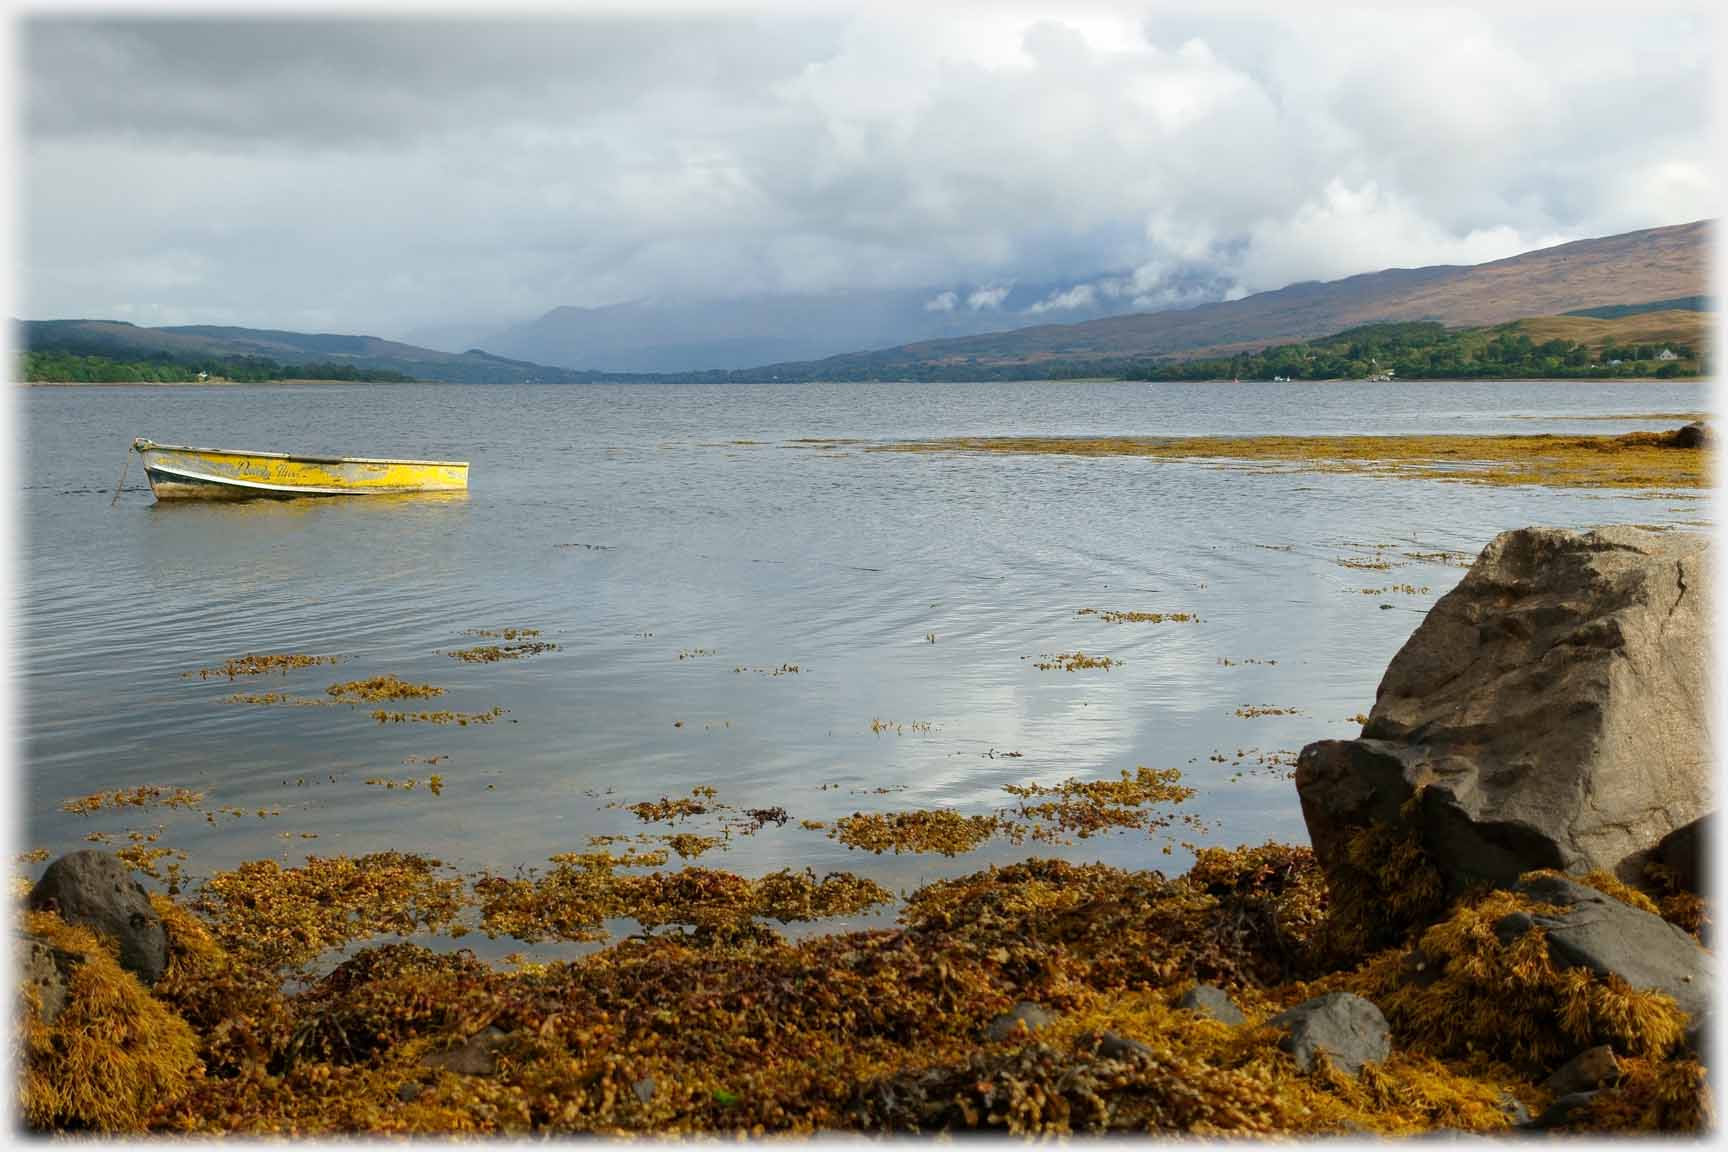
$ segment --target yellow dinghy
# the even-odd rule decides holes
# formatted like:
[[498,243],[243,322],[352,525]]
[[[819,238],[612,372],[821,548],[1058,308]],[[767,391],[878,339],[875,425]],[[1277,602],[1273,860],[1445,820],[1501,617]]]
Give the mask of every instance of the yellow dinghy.
[[131,445],[142,457],[148,481],[157,499],[236,499],[458,492],[468,489],[468,461],[441,461],[299,456],[268,452],[251,452],[157,444],[140,437]]

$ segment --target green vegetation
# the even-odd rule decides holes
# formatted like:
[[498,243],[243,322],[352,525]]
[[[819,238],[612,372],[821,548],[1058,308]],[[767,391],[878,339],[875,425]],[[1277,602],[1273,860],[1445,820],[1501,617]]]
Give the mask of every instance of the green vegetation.
[[95,355],[83,355],[60,351],[32,351],[24,353],[21,366],[23,380],[34,382],[123,383],[140,382],[182,382],[197,379],[202,372],[208,379],[235,382],[259,382],[288,379],[305,379],[395,383],[412,381],[416,378],[399,372],[331,363],[285,365],[264,357],[200,358],[176,358],[160,352],[138,360],[117,360]]
[[[1361,379],[1388,373],[1395,378],[1438,379],[1657,377],[1697,376],[1701,372],[1700,356],[1689,342],[1648,342],[1619,345],[1611,335],[1600,345],[1559,337],[1539,341],[1519,322],[1486,329],[1450,330],[1436,322],[1402,322],[1367,325],[1314,341],[1239,353],[1230,357],[1156,363],[1129,369],[1124,378],[1142,380],[1273,379]],[[1665,350],[1675,358],[1659,358]]]
[[1713,310],[1713,302],[1709,296],[1696,295],[1663,300],[1650,301],[1644,303],[1601,306],[1573,310],[1562,314],[1568,316],[1610,319],[1661,311],[1682,310],[1708,312]]

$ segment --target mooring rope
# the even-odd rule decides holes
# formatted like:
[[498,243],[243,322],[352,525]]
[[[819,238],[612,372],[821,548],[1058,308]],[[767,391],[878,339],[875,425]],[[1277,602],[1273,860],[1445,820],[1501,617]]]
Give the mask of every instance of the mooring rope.
[[122,472],[110,505],[111,508],[115,506],[124,484],[125,479],[129,468],[130,457],[134,451],[130,444],[126,451]]

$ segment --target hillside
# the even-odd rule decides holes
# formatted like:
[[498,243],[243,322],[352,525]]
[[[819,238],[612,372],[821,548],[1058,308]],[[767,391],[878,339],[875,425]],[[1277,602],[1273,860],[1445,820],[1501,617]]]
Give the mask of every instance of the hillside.
[[1173,358],[1129,364],[1120,370],[1127,379],[1171,381],[1175,380],[1494,379],[1553,379],[1680,378],[1698,376],[1708,359],[1706,317],[1702,313],[1671,311],[1609,319],[1540,317],[1488,327],[1448,328],[1435,321],[1394,321],[1363,326],[1315,340],[1233,353],[1227,357]]
[[24,352],[104,357],[124,361],[157,361],[192,366],[268,361],[283,365],[337,365],[363,372],[399,373],[410,378],[464,383],[587,382],[598,376],[493,356],[477,350],[453,354],[361,335],[317,334],[217,326],[146,328],[123,322],[95,320],[18,321],[18,344]]
[[1018,367],[1039,375],[1058,364],[1073,372],[1090,363],[1217,355],[1312,339],[1368,324],[1399,321],[1436,321],[1448,327],[1488,326],[1528,317],[1702,296],[1707,290],[1711,221],[1701,221],[1566,244],[1480,265],[1393,269],[1324,283],[1306,282],[1236,300],[1180,310],[1106,318],[1073,325],[1046,325],[981,336],[916,343],[878,351],[853,353],[814,362],[770,365],[748,374],[753,378],[863,379],[884,377],[953,378],[986,370],[992,375]]
[[1574,316],[1542,316],[1519,321],[1517,327],[1538,343],[1558,339],[1574,342],[1595,351],[1611,345],[1622,346],[1647,344],[1706,346],[1711,336],[1712,315],[1699,311],[1670,310],[1639,313],[1611,318],[1593,318]]

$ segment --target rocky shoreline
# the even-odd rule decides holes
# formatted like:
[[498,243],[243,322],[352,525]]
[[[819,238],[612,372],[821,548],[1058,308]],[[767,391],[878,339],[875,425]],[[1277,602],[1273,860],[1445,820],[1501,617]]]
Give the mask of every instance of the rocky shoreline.
[[[1201,849],[1183,877],[1039,859],[928,885],[907,897],[899,928],[785,940],[755,919],[631,938],[574,962],[499,969],[404,942],[368,947],[301,991],[286,991],[280,959],[297,942],[222,934],[195,906],[145,892],[114,855],[88,850],[57,859],[29,894],[17,943],[20,1112],[30,1128],[47,1132],[321,1134],[1140,1132],[1250,1135],[1701,1131],[1713,1123],[1705,1072],[1712,998],[1709,906],[1699,859],[1712,806],[1706,721],[1707,545],[1695,536],[1614,527],[1586,533],[1527,528],[1498,537],[1392,661],[1360,739],[1310,744],[1298,762],[1297,787],[1314,846]],[[313,898],[308,919],[374,915],[383,880],[359,870]]]

